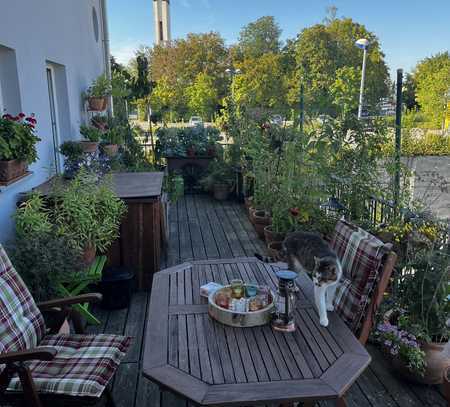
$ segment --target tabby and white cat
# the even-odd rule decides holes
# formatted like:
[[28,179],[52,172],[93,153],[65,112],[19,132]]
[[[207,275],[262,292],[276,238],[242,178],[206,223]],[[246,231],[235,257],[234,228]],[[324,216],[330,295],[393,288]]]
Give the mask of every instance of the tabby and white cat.
[[[342,267],[339,259],[334,251],[330,248],[329,244],[318,235],[313,233],[301,232],[294,232],[288,234],[282,245],[282,250],[280,254],[288,264],[289,269],[298,273],[304,271],[312,276],[314,287],[314,293],[315,301],[320,317],[320,325],[327,327],[329,322],[327,312],[334,311],[333,302],[338,284],[342,276]],[[275,259],[255,254],[258,259],[267,263],[277,262]]]

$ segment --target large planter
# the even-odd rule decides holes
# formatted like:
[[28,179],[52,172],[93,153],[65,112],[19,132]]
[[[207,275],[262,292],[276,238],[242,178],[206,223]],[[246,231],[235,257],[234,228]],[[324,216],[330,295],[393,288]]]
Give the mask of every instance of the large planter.
[[421,347],[425,354],[426,369],[423,377],[410,371],[400,358],[391,358],[391,365],[395,371],[402,375],[406,379],[416,383],[432,385],[437,384],[442,384],[444,379],[444,374],[450,367],[450,357],[444,357],[443,351],[446,344],[430,342],[422,344]]
[[286,233],[282,233],[276,232],[273,231],[272,225],[269,225],[264,228],[264,234],[267,245],[268,244],[272,242],[283,242],[286,236]]
[[96,256],[96,250],[94,246],[90,245],[86,245],[83,252],[82,257],[83,263],[87,266],[91,265],[94,261]]
[[82,148],[84,153],[91,154],[96,152],[99,144],[98,142],[85,141],[81,141],[80,144]]
[[108,102],[107,97],[89,97],[88,100],[88,110],[91,111],[102,111],[106,110]]
[[264,232],[264,228],[269,225],[271,224],[271,219],[269,215],[266,211],[263,210],[253,211],[253,220],[255,229],[257,234],[261,239],[265,239]]
[[117,155],[119,149],[119,145],[117,144],[107,144],[103,145],[103,150],[105,154],[109,157],[113,157]]
[[178,157],[166,156],[168,172],[170,173],[177,171],[181,172],[184,180],[185,192],[197,192],[202,191],[201,185],[199,184],[199,180],[203,177],[206,172],[209,165],[213,159],[213,157],[202,156],[188,157]]
[[225,184],[214,184],[213,189],[213,195],[215,199],[219,201],[223,201],[227,200],[230,192],[230,188],[229,185]]
[[21,160],[15,159],[16,160],[0,161],[0,183],[8,183],[20,177],[26,173],[27,169],[27,163]]

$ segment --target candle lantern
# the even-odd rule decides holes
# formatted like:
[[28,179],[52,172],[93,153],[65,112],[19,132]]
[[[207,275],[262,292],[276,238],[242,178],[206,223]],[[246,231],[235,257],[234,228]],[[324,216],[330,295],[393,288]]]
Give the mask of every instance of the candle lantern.
[[297,277],[297,273],[287,270],[283,270],[276,273],[279,281],[279,285],[276,303],[276,313],[272,323],[273,329],[284,332],[291,332],[295,330],[294,309],[295,311],[295,280]]

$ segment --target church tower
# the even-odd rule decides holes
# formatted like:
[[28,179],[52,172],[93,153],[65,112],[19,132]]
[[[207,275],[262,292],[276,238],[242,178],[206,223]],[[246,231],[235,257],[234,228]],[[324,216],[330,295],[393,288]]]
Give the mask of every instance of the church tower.
[[156,45],[163,45],[171,40],[170,21],[170,0],[153,0],[154,19],[155,27],[155,41]]

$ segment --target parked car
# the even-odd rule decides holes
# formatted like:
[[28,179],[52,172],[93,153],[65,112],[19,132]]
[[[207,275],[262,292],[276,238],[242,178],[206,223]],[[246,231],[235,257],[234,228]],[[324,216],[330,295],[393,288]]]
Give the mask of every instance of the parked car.
[[192,126],[203,126],[203,121],[201,117],[199,116],[192,116],[189,121],[189,125]]
[[274,125],[282,126],[284,123],[284,118],[280,115],[276,114],[278,115],[273,115],[270,120],[270,123]]

